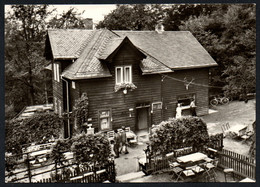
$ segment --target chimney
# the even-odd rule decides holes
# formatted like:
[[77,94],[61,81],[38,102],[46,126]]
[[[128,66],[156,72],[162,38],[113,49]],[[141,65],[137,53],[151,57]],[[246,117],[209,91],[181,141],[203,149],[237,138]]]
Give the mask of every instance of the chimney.
[[93,30],[94,29],[93,26],[94,26],[93,23],[93,19],[91,18],[87,18],[83,20],[85,29],[88,29]]
[[159,34],[162,34],[164,31],[164,27],[162,23],[162,21],[161,19],[155,27],[155,31]]

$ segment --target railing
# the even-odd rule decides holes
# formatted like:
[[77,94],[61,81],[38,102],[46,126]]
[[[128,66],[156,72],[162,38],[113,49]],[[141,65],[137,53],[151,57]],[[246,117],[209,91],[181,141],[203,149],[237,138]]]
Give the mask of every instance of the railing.
[[[255,159],[250,158],[228,150],[223,149],[220,151],[216,150],[216,154],[213,155],[216,156],[220,159],[219,160],[218,167],[223,169],[224,168],[233,168],[235,177],[240,180],[241,179],[248,177],[249,178],[255,179],[256,177],[256,164]],[[170,153],[163,157],[161,155],[151,156],[151,158],[147,164],[142,168],[145,174],[150,174],[157,171],[166,170],[169,168],[169,161],[173,161],[177,158],[176,157],[191,153],[193,152],[192,149],[187,149],[186,151],[182,151],[178,154]],[[204,152],[211,156],[212,156],[205,147],[205,151]]]
[[[43,183],[56,182],[72,182],[69,178],[82,175],[89,172],[93,172],[93,176],[87,180],[90,182],[103,182],[103,180],[115,181],[115,172],[114,161],[110,161],[106,166],[100,167],[96,167],[92,166],[86,167],[80,169],[79,165],[74,163],[73,158],[68,158],[62,161],[67,164],[62,166],[58,166],[58,165],[55,161],[48,159],[48,154],[41,154],[36,156],[41,157],[47,158],[42,161],[40,166],[36,166],[36,165],[31,163],[35,163],[36,159],[31,156],[32,153],[39,152],[38,151],[33,151],[21,154],[14,155],[10,156],[6,156],[6,162],[10,164],[10,163],[14,165],[16,169],[11,168],[11,171],[5,174],[6,182],[39,182]],[[35,177],[41,175],[46,174],[50,176],[53,171],[54,177],[48,177],[41,179],[36,180]],[[64,174],[62,171],[66,170],[67,169],[69,173]],[[100,170],[104,170],[105,168],[105,172],[101,173],[97,172]],[[82,182],[86,181],[86,177],[80,181]]]
[[256,164],[255,159],[250,158],[228,150],[223,149],[222,151],[218,152],[219,154],[219,166],[223,168],[233,168],[237,177],[242,178],[248,177],[254,179],[256,178]]
[[192,147],[185,147],[183,148],[175,149],[173,152],[169,153],[164,156],[160,155],[153,155],[148,158],[149,162],[146,164],[145,168],[142,168],[145,174],[150,174],[150,173],[166,169],[170,168],[169,167],[169,161],[172,161],[176,159],[177,157],[185,155],[193,152],[193,151]]
[[92,167],[86,168],[79,171],[75,170],[72,174],[69,175],[69,179],[66,175],[63,174],[59,175],[57,179],[50,178],[46,178],[38,180],[37,183],[55,183],[59,182],[66,183],[100,183],[106,181],[115,182],[115,167],[114,162],[111,162],[103,169],[96,170]]

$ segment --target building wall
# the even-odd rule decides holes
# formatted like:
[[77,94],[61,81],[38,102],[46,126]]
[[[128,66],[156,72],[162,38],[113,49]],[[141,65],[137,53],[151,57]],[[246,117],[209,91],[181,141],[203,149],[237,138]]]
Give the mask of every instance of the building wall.
[[[57,109],[58,111],[61,108],[62,113],[63,111],[63,87],[61,78],[60,81],[54,80],[54,63],[52,63],[52,67],[53,71],[52,76],[53,92],[53,98],[54,110],[56,107],[56,113],[58,113]],[[59,72],[61,72],[61,62],[57,61],[54,62],[58,64],[59,64]],[[60,101],[60,106],[62,107],[59,107],[59,105],[58,101]]]
[[[89,115],[92,119],[92,123],[95,128],[98,129],[98,111],[104,109],[112,109],[112,125],[114,129],[120,128],[122,125],[131,127],[132,130],[135,130],[136,126],[136,106],[143,105],[151,105],[152,102],[156,102],[161,101],[160,86],[160,75],[147,75],[143,76],[139,66],[140,61],[140,57],[136,53],[130,46],[126,46],[120,50],[110,63],[108,62],[108,66],[113,77],[107,78],[91,79],[82,81],[78,81],[80,96],[83,92],[87,92],[89,99]],[[123,94],[122,89],[117,92],[114,91],[115,81],[115,66],[119,66],[121,65],[132,65],[132,75],[133,73],[132,81],[138,88],[130,92],[129,89],[127,94]],[[149,112],[149,124],[151,125],[155,122],[161,121],[161,111],[156,111],[152,114]],[[131,118],[129,109],[134,109],[131,113]],[[151,112],[151,107],[147,110]],[[72,96],[75,98],[77,96]]]
[[[68,65],[72,63],[72,61],[68,60],[60,60],[58,61],[54,61],[56,62],[52,63],[52,70],[53,68],[52,75],[53,93],[53,100],[54,108],[56,107],[60,109],[62,114],[65,110],[64,109],[64,104],[66,104],[66,82],[61,79],[61,75],[63,71]],[[53,64],[55,63],[59,64],[59,70],[60,80],[59,82],[55,80],[54,79],[54,69]],[[59,101],[60,102],[57,107],[57,102]],[[55,97],[57,101],[56,103],[55,101]],[[57,113],[59,113],[58,111]]]
[[[195,102],[197,107],[196,109],[197,115],[203,115],[208,114],[208,87],[206,86],[198,86],[201,85],[208,85],[208,68],[199,68],[201,69],[181,70],[172,72],[174,73],[167,74],[165,75],[170,76],[165,78],[164,79],[162,83],[162,89],[163,99],[164,107],[163,105],[164,120],[168,119],[170,117],[174,117],[176,114],[176,109],[178,100],[178,96],[193,94],[195,94]],[[197,84],[196,85],[190,84],[187,90],[183,82],[186,76],[186,80],[191,81],[193,77],[194,79],[193,83]],[[189,113],[188,108],[185,112],[184,110],[183,113]]]
[[[208,68],[204,68],[188,70],[181,70],[166,74],[142,75],[142,72],[139,66],[140,60],[143,58],[129,45],[124,45],[111,60],[110,62],[106,62],[112,76],[108,78],[100,78],[84,80],[79,80],[75,81],[76,85],[76,89],[72,89],[71,84],[69,80],[70,104],[72,108],[75,104],[75,100],[77,99],[85,92],[87,93],[89,100],[89,118],[92,118],[92,122],[95,131],[99,131],[99,121],[98,116],[100,110],[112,110],[112,128],[115,129],[119,128],[123,125],[135,130],[137,122],[137,111],[136,107],[144,105],[151,105],[148,108],[148,115],[149,126],[160,123],[162,120],[166,120],[170,117],[174,117],[176,113],[177,100],[178,96],[194,93],[196,97],[197,113],[199,115],[204,115],[208,113],[208,87],[196,86],[191,84],[187,90],[183,82],[185,77],[189,81],[194,77],[194,83],[204,85],[208,85]],[[132,81],[138,88],[125,94],[120,90],[117,92],[114,91],[115,81],[115,66],[132,65]],[[159,109],[151,111],[153,102],[159,102],[163,101],[163,106],[161,110]],[[62,97],[62,93],[60,92],[61,86],[60,84],[54,83],[56,91],[53,92],[60,98]],[[130,113],[129,109],[133,109],[130,117]],[[170,76],[163,79],[164,75]]]

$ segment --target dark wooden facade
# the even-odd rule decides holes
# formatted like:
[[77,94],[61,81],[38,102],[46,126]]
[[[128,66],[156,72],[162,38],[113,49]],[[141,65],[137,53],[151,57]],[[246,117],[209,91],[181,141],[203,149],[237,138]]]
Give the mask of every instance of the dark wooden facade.
[[[142,120],[148,125],[144,128],[148,128],[153,124],[157,124],[164,120],[175,116],[177,103],[181,96],[189,95],[195,95],[198,115],[204,115],[208,113],[208,87],[198,85],[208,85],[208,68],[181,70],[166,74],[157,74],[143,75],[141,70],[139,64],[143,57],[140,53],[130,45],[127,44],[122,46],[110,60],[105,62],[110,70],[112,77],[104,78],[96,78],[80,80],[74,80],[76,88],[72,88],[72,80],[61,80],[58,84],[57,81],[53,81],[53,92],[54,96],[62,101],[62,112],[67,110],[66,106],[67,98],[69,98],[69,109],[71,110],[75,103],[75,100],[79,98],[83,92],[87,93],[89,100],[89,118],[93,118],[91,122],[96,131],[100,131],[99,118],[99,111],[104,110],[110,110],[112,113],[111,121],[113,130],[119,128],[123,125],[129,127],[134,131],[140,129],[139,121]],[[115,81],[115,66],[130,65],[132,66],[132,81],[137,87],[137,89],[130,91],[128,90],[127,94],[123,94],[122,89],[117,92],[114,91]],[[196,85],[189,85],[188,91],[182,81],[185,77],[188,81],[193,78]],[[71,62],[67,61],[58,61],[61,65],[61,72]],[[162,102],[162,108],[153,109],[152,103]],[[188,114],[189,110],[183,112]],[[69,93],[69,97],[67,97],[67,93]]]

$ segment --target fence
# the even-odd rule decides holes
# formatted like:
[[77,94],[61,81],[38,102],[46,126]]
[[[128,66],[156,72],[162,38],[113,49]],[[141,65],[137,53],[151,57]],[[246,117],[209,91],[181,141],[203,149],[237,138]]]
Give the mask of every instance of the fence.
[[146,163],[145,167],[142,167],[143,172],[148,175],[149,174],[153,172],[159,171],[161,170],[168,169],[169,167],[169,161],[172,161],[178,157],[184,155],[188,154],[193,152],[193,148],[191,147],[186,147],[184,148],[176,149],[172,152],[167,154],[163,157],[162,155],[155,155],[149,156],[146,158],[150,161],[147,163]]
[[[75,164],[73,158],[68,158],[62,161],[67,164],[62,166],[58,166],[54,161],[50,160],[48,154],[45,153],[36,155],[41,158],[39,159],[34,158],[30,155],[40,151],[38,149],[37,151],[33,151],[21,154],[14,155],[10,156],[6,156],[6,169],[9,173],[5,175],[6,179],[10,180],[5,182],[27,182],[31,183],[32,181],[37,182],[45,183],[54,182],[72,182],[70,179],[74,177],[79,176],[92,172],[93,176],[85,177],[79,182],[102,182],[106,180],[113,182],[115,181],[115,172],[114,161],[110,161],[107,165],[97,167],[91,166],[82,168],[77,164]],[[35,177],[40,175],[49,174],[51,173],[54,172],[54,176],[36,180]],[[41,166],[34,166],[38,163]],[[14,168],[18,168],[15,172]],[[35,162],[39,160],[42,162]]]
[[64,174],[58,175],[58,177],[56,179],[52,178],[45,178],[38,181],[36,182],[39,183],[58,183],[56,182],[63,183],[100,183],[106,181],[115,182],[115,167],[114,162],[111,162],[103,168],[106,168],[104,169],[99,168],[97,171],[94,167],[83,168],[85,169],[80,170],[76,170],[68,176],[69,175]]
[[[223,149],[221,151],[217,151],[216,155],[219,159],[218,167],[221,168],[233,168],[234,170],[235,178],[240,179],[248,177],[254,179],[256,178],[255,171],[256,173],[256,165],[255,160],[240,154],[230,151]],[[179,154],[170,153],[163,157],[159,155],[155,156],[151,156],[148,163],[143,167],[142,168],[143,172],[148,175],[154,172],[162,170],[169,169],[169,161],[172,161],[176,159],[176,156],[180,156],[194,152],[191,150],[193,149],[185,148],[187,149],[178,153]]]
[[243,155],[227,150],[223,149],[223,150],[218,152],[219,154],[219,166],[223,168],[233,168],[237,177],[239,178],[243,178],[248,177],[254,179],[256,178],[256,164],[255,159],[252,159]]

